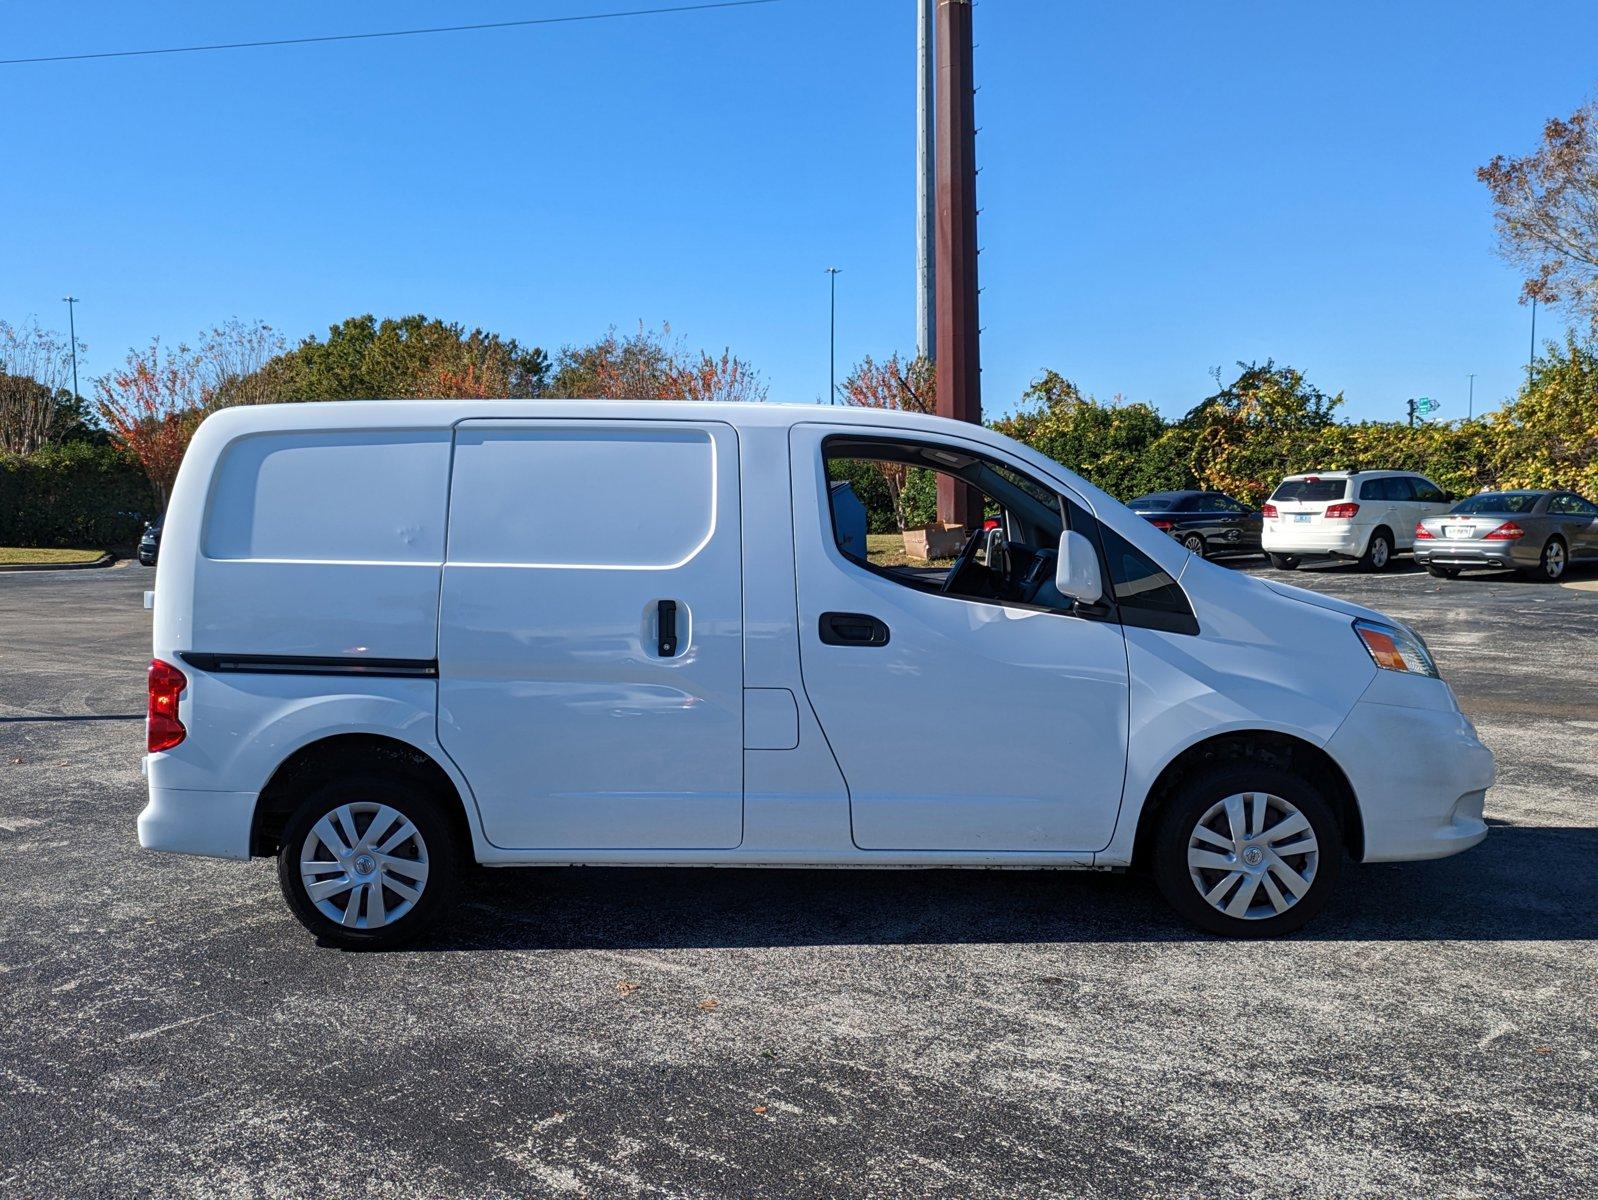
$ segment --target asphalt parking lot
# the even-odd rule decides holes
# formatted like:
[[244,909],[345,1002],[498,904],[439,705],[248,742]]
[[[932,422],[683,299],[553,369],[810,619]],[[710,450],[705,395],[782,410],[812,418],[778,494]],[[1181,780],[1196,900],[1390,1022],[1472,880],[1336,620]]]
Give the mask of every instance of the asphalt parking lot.
[[1269,945],[1219,941],[1188,930],[1140,878],[1066,873],[554,870],[482,873],[451,929],[417,951],[361,955],[319,949],[285,910],[270,867],[145,854],[135,844],[149,615],[139,602],[154,573],[136,567],[0,577],[0,1196],[1372,1196],[1565,1196],[1598,1192],[1598,590],[1523,583],[1503,575],[1436,581],[1408,565],[1378,578],[1337,567],[1281,577],[1388,611],[1420,629],[1500,765],[1486,844],[1445,862],[1348,869],[1328,910],[1303,934]]

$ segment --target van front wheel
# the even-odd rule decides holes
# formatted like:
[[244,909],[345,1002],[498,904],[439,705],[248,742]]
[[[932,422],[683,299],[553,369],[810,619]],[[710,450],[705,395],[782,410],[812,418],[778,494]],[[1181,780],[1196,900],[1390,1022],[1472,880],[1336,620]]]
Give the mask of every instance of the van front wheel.
[[1153,872],[1164,897],[1184,918],[1210,932],[1235,937],[1266,937],[1299,929],[1325,905],[1342,863],[1338,825],[1327,803],[1312,785],[1288,772],[1259,764],[1221,764],[1184,782],[1164,810],[1153,843]]
[[454,832],[431,796],[405,780],[376,775],[364,775],[326,783],[312,789],[284,829],[277,861],[280,886],[294,915],[323,942],[349,948],[392,947],[417,937],[450,905],[458,873],[459,849]]

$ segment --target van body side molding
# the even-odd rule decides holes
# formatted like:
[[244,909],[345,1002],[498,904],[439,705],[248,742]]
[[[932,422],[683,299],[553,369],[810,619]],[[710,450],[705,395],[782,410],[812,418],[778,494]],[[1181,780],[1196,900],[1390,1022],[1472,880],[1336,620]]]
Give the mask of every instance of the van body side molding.
[[199,670],[211,673],[253,673],[307,675],[349,675],[367,677],[408,677],[436,678],[438,673],[437,659],[412,659],[378,658],[357,659],[342,657],[240,654],[181,651],[177,656],[185,663]]

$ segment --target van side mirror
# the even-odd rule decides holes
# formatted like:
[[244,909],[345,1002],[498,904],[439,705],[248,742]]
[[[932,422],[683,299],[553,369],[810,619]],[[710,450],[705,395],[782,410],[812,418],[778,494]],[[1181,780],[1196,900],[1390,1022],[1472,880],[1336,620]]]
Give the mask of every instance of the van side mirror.
[[1079,531],[1065,531],[1061,537],[1056,560],[1055,586],[1062,595],[1071,600],[1088,605],[1100,603],[1104,597],[1103,580],[1098,556],[1091,542]]

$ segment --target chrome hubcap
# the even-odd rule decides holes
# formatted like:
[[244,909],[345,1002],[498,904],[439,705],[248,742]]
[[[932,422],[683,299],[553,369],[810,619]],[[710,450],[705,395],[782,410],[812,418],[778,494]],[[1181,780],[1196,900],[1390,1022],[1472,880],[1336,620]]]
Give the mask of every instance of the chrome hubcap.
[[299,865],[302,883],[310,900],[325,917],[343,926],[361,929],[376,929],[403,918],[421,898],[428,876],[428,851],[424,840],[411,820],[389,806],[373,802],[355,802],[333,809],[314,825],[302,844]]
[[1545,552],[1546,569],[1550,577],[1557,577],[1562,574],[1565,564],[1565,552],[1563,546],[1556,542],[1552,542],[1547,548]]
[[1377,539],[1372,548],[1372,563],[1379,567],[1385,565],[1388,559],[1389,553],[1388,547],[1385,539]]
[[1308,893],[1318,870],[1319,848],[1309,820],[1290,802],[1264,791],[1232,795],[1210,807],[1198,821],[1189,840],[1188,863],[1193,884],[1211,907],[1229,916],[1249,920],[1266,919],[1288,910]]

